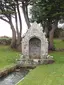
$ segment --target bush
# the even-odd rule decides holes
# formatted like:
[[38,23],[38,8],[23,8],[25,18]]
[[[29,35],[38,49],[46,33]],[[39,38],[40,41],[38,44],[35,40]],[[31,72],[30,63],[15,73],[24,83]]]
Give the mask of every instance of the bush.
[[11,41],[11,39],[9,38],[0,38],[0,44],[3,45],[10,45]]
[[64,29],[60,34],[60,38],[64,41]]
[[55,30],[54,37],[55,38],[60,38],[61,36],[61,34],[63,30],[58,28]]

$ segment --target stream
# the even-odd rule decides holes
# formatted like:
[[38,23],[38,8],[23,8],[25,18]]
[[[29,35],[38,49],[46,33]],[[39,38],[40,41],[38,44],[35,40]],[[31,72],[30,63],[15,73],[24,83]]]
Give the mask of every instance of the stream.
[[22,70],[17,72],[17,71],[12,73],[7,76],[3,78],[0,78],[0,85],[16,85],[16,83],[17,83],[26,76],[29,71],[25,69]]

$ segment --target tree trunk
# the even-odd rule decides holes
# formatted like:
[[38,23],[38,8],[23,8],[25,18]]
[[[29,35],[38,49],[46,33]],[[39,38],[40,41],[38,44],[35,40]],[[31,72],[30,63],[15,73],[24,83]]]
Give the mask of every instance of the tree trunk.
[[18,25],[18,19],[16,10],[16,6],[15,8],[15,18],[16,26],[17,38],[16,44],[16,48],[18,48],[19,42],[21,40],[18,40],[19,36],[19,32]]
[[46,34],[47,39],[48,37],[48,23],[44,21],[43,23],[45,23],[43,25],[44,31]]
[[55,28],[52,28],[50,32],[49,33],[49,50],[55,50],[53,42],[53,40]]
[[11,48],[16,48],[16,32],[12,22],[11,15],[9,17],[9,22],[11,27],[12,33],[12,39],[11,44]]
[[49,33],[49,50],[53,50],[51,51],[55,50],[54,44],[53,41],[55,29],[57,28],[57,22],[55,21],[51,26],[52,28]]
[[14,26],[11,26],[12,30],[12,39],[11,44],[11,48],[16,48],[16,32],[14,28],[12,27]]
[[28,12],[27,5],[27,1],[26,3],[22,2],[22,7],[25,20],[29,30],[30,26],[30,24],[28,16]]
[[18,51],[22,51],[21,45],[22,47],[21,43],[22,45],[21,41],[20,34],[19,32],[17,39],[17,41],[16,46]]
[[[21,45],[21,41],[22,29],[22,22],[20,12],[19,8],[19,4],[17,0],[16,4],[17,2],[17,8],[19,20],[20,28],[18,31],[18,25],[17,28],[17,48],[20,52],[22,50]],[[16,16],[17,18],[17,15]]]

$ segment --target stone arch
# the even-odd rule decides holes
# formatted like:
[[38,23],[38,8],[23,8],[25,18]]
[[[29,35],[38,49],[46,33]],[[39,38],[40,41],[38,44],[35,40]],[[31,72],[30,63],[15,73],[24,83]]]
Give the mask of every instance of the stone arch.
[[41,40],[40,39],[36,37],[32,37],[29,41],[29,55],[30,59],[40,59],[41,57]]

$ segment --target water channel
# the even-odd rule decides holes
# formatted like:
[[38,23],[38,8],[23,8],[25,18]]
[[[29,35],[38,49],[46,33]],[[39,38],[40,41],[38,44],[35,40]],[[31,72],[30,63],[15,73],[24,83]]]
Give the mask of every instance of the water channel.
[[10,74],[6,77],[2,78],[0,78],[0,85],[15,85],[22,79],[26,76],[29,71],[25,69],[22,69],[24,70],[14,72]]

